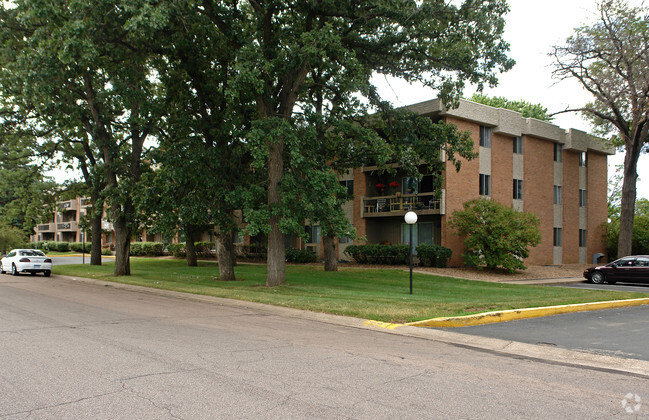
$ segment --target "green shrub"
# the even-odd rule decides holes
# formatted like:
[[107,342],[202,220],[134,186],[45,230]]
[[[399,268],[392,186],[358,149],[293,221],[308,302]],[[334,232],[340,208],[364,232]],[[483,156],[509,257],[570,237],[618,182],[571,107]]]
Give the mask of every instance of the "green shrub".
[[409,245],[392,245],[368,244],[366,245],[350,245],[345,249],[345,253],[355,260],[358,264],[371,264],[394,265],[400,265],[407,264],[410,250]]
[[42,248],[39,249],[41,249],[50,251],[61,252],[69,252],[70,250],[70,244],[71,243],[62,241],[63,242],[48,241],[50,242],[44,241],[43,240]]
[[195,242],[194,244],[197,257],[202,258],[211,258],[215,256],[215,254],[212,250],[216,247],[215,246],[214,242],[208,242],[205,241],[201,242]]
[[160,242],[132,242],[130,245],[130,255],[135,256],[163,256],[163,244]]
[[101,253],[101,255],[112,255],[111,249],[108,247],[104,248],[102,248]]
[[291,248],[286,250],[286,261],[292,263],[313,263],[317,261],[317,257],[316,254],[309,250],[298,250]]
[[454,211],[448,225],[457,231],[459,235],[464,237],[465,254],[463,255],[466,265],[478,267],[485,266],[490,269],[501,267],[510,272],[520,269],[526,269],[523,262],[529,255],[529,248],[538,245],[541,239],[540,227],[540,219],[532,213],[520,212],[510,206],[508,207],[493,200],[483,199],[476,199],[463,203],[463,209]]
[[180,258],[185,258],[186,256],[185,244],[183,243],[173,243],[167,245],[167,249],[169,253],[170,253],[174,256]]
[[[71,250],[75,252],[84,252],[84,243],[82,242],[74,242],[69,245]],[[87,253],[91,252],[91,243],[86,241],[85,246],[85,252]]]
[[417,255],[420,265],[434,267],[446,267],[452,254],[452,250],[443,246],[435,244],[420,244],[416,247]]

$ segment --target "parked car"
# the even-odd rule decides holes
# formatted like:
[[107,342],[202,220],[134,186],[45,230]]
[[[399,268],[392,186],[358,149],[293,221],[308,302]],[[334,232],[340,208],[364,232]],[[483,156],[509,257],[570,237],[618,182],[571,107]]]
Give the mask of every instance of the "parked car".
[[614,284],[619,281],[624,282],[649,283],[649,256],[645,255],[640,255],[636,256],[629,256],[621,258],[605,265],[587,268],[584,272],[584,277],[593,283],[598,284],[606,283]]
[[14,275],[19,275],[19,273],[29,273],[33,275],[37,273],[43,273],[46,278],[50,276],[52,268],[52,260],[39,250],[29,249],[13,249],[0,261],[0,275],[9,272]]

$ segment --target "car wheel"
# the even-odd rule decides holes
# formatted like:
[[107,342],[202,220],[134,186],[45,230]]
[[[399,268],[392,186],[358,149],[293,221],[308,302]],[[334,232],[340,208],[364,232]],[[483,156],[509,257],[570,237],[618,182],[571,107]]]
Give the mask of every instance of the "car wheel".
[[592,283],[597,284],[602,284],[605,282],[605,278],[602,272],[597,271],[593,273],[592,273],[590,279]]
[[11,273],[12,275],[17,276],[19,275],[19,272],[18,272],[16,267],[15,264],[12,264],[12,268]]
[[0,274],[5,274],[5,271],[2,264],[0,262]]
[[45,271],[44,274],[45,277],[50,277],[51,273],[51,271],[47,270],[49,271]]

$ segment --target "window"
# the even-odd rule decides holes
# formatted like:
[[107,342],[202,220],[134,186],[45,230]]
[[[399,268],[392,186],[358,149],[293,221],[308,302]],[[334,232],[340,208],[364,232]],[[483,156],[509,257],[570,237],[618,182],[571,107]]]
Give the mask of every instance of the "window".
[[[415,247],[419,244],[432,244],[434,237],[434,230],[433,223],[417,223],[413,225],[413,247]],[[410,224],[402,223],[401,231],[402,235],[402,244],[410,244]]]
[[587,231],[584,229],[579,229],[579,247],[586,247],[587,245]]
[[557,162],[562,162],[562,158],[563,146],[562,144],[555,143],[554,146],[554,161]]
[[562,246],[562,228],[555,227],[554,230],[554,235],[553,242],[554,246]]
[[522,136],[518,136],[513,138],[513,153],[516,154],[523,154],[523,138]]
[[419,179],[415,177],[403,177],[402,180],[402,193],[405,194],[414,194],[419,192]]
[[586,194],[586,190],[584,189],[579,189],[579,207],[586,207],[586,201],[587,203]]
[[486,196],[490,196],[491,194],[491,175],[481,174],[479,176],[479,195]]
[[341,185],[342,186],[346,189],[346,193],[349,198],[349,199],[353,198],[353,180],[346,180],[342,181],[339,181]]
[[557,185],[554,185],[554,204],[562,204],[562,187]]
[[236,244],[243,244],[244,242],[244,233],[242,230],[238,230],[234,233],[233,238],[233,243]]
[[635,265],[636,266],[640,266],[644,267],[649,266],[649,259],[644,257],[640,257],[636,260]]
[[485,147],[491,147],[491,128],[483,126],[480,126],[480,134],[479,145]]
[[352,238],[346,236],[343,236],[339,237],[339,243],[342,244],[348,244],[353,242]]
[[305,231],[307,235],[307,239],[306,243],[312,244],[316,244],[320,243],[321,237],[321,230],[320,226],[305,226]]
[[586,152],[581,152],[579,156],[579,166],[581,167],[585,167],[587,164],[587,156]]
[[523,180],[518,179],[514,179],[513,182],[513,199],[517,199],[522,200],[523,198]]

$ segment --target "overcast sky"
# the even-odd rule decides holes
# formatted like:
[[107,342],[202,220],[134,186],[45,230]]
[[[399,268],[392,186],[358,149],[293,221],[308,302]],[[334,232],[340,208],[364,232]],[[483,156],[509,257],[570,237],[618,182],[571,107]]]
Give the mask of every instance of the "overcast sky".
[[[594,21],[596,17],[596,0],[547,0],[543,1],[523,0],[509,0],[511,12],[506,16],[506,27],[505,38],[510,44],[510,56],[518,62],[513,69],[499,77],[500,81],[498,87],[485,89],[485,93],[491,96],[501,96],[514,100],[525,100],[532,103],[538,103],[546,107],[550,113],[569,108],[579,107],[592,100],[592,97],[575,82],[559,82],[552,78],[552,59],[549,55],[553,45],[563,44],[574,28]],[[381,86],[381,93],[398,105],[406,105],[433,99],[436,93],[423,88],[413,87],[403,83],[388,82],[382,77],[374,80]],[[590,132],[590,126],[581,116],[574,114],[561,114],[555,117],[554,123],[565,129],[574,128]],[[643,154],[638,165],[640,178],[638,185],[638,196],[649,198],[649,157]],[[609,177],[613,173],[615,164],[623,164],[622,152],[617,152],[616,156],[609,157]],[[469,87],[465,92],[465,96],[469,97],[475,92]],[[630,0],[631,4],[639,5],[640,1]]]

